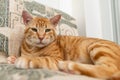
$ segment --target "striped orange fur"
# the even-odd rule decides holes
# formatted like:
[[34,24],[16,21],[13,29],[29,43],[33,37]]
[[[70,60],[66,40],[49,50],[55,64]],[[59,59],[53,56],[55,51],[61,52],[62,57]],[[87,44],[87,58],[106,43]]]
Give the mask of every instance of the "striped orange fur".
[[33,17],[28,13],[25,11],[23,11],[23,15],[22,13],[24,23],[26,27],[24,37],[23,42],[21,46],[21,57],[20,57],[15,61],[16,67],[21,68],[46,68],[56,70],[60,69],[61,70],[69,72],[72,72],[76,74],[81,74],[93,77],[102,78],[106,78],[111,76],[116,73],[120,71],[120,46],[113,42],[105,40],[95,38],[91,38],[76,36],[58,36],[55,32],[55,28],[57,25],[61,17],[60,15],[57,15],[50,19],[38,17]]

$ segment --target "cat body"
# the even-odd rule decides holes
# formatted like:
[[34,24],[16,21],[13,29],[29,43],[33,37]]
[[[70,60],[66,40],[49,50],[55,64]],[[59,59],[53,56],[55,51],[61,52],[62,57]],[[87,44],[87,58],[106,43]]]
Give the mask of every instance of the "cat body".
[[[56,40],[54,41],[50,44],[42,48],[35,47],[31,47],[27,45],[23,42],[24,45],[22,45],[21,50],[23,54],[20,55],[28,58],[28,60],[29,64],[26,66],[24,67],[31,68],[46,68],[56,70],[60,69],[67,72],[71,71],[77,74],[83,74],[94,77],[105,77],[110,76],[119,71],[120,69],[120,65],[119,63],[120,59],[119,50],[120,52],[120,47],[112,42],[95,38],[90,38],[74,36],[57,36]],[[35,64],[30,64],[29,60]],[[79,72],[82,68],[83,70]],[[60,62],[63,61],[65,62]],[[30,56],[30,60],[29,58]]]
[[55,28],[57,25],[61,17],[60,15],[54,16],[54,17],[49,19],[45,18],[35,17],[33,18],[30,14],[25,11],[23,11],[22,15],[24,23],[26,27],[23,41],[21,47],[21,55],[15,62],[16,67],[21,68],[46,68],[54,70],[62,70],[67,72],[71,72],[77,74],[81,74],[93,77],[104,78],[106,78],[111,76],[117,72],[119,72],[120,70],[120,62],[119,64],[120,58],[120,49],[119,45],[118,45],[113,42],[105,40],[95,38],[91,38],[76,36],[61,36],[56,34]]

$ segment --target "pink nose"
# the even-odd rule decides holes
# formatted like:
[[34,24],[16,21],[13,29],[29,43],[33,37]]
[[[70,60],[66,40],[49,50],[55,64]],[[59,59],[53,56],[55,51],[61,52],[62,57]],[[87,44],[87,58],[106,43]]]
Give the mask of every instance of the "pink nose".
[[44,38],[45,37],[40,37],[38,38],[42,41]]

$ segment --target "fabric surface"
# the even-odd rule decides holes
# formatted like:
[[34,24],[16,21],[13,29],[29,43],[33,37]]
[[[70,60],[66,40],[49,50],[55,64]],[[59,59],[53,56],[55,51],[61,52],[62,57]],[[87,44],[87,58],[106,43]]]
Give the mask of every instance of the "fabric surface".
[[74,75],[63,73],[58,71],[54,71],[45,69],[19,69],[14,66],[15,65],[5,64],[1,64],[0,67],[0,80],[101,80],[103,79],[92,78],[80,75]]

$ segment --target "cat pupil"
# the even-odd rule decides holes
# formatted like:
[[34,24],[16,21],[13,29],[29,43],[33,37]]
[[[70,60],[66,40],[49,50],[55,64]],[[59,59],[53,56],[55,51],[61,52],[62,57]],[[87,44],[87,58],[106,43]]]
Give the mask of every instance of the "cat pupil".
[[35,32],[37,32],[37,29],[35,28],[30,28]]
[[45,32],[47,32],[51,31],[51,29],[46,29]]

